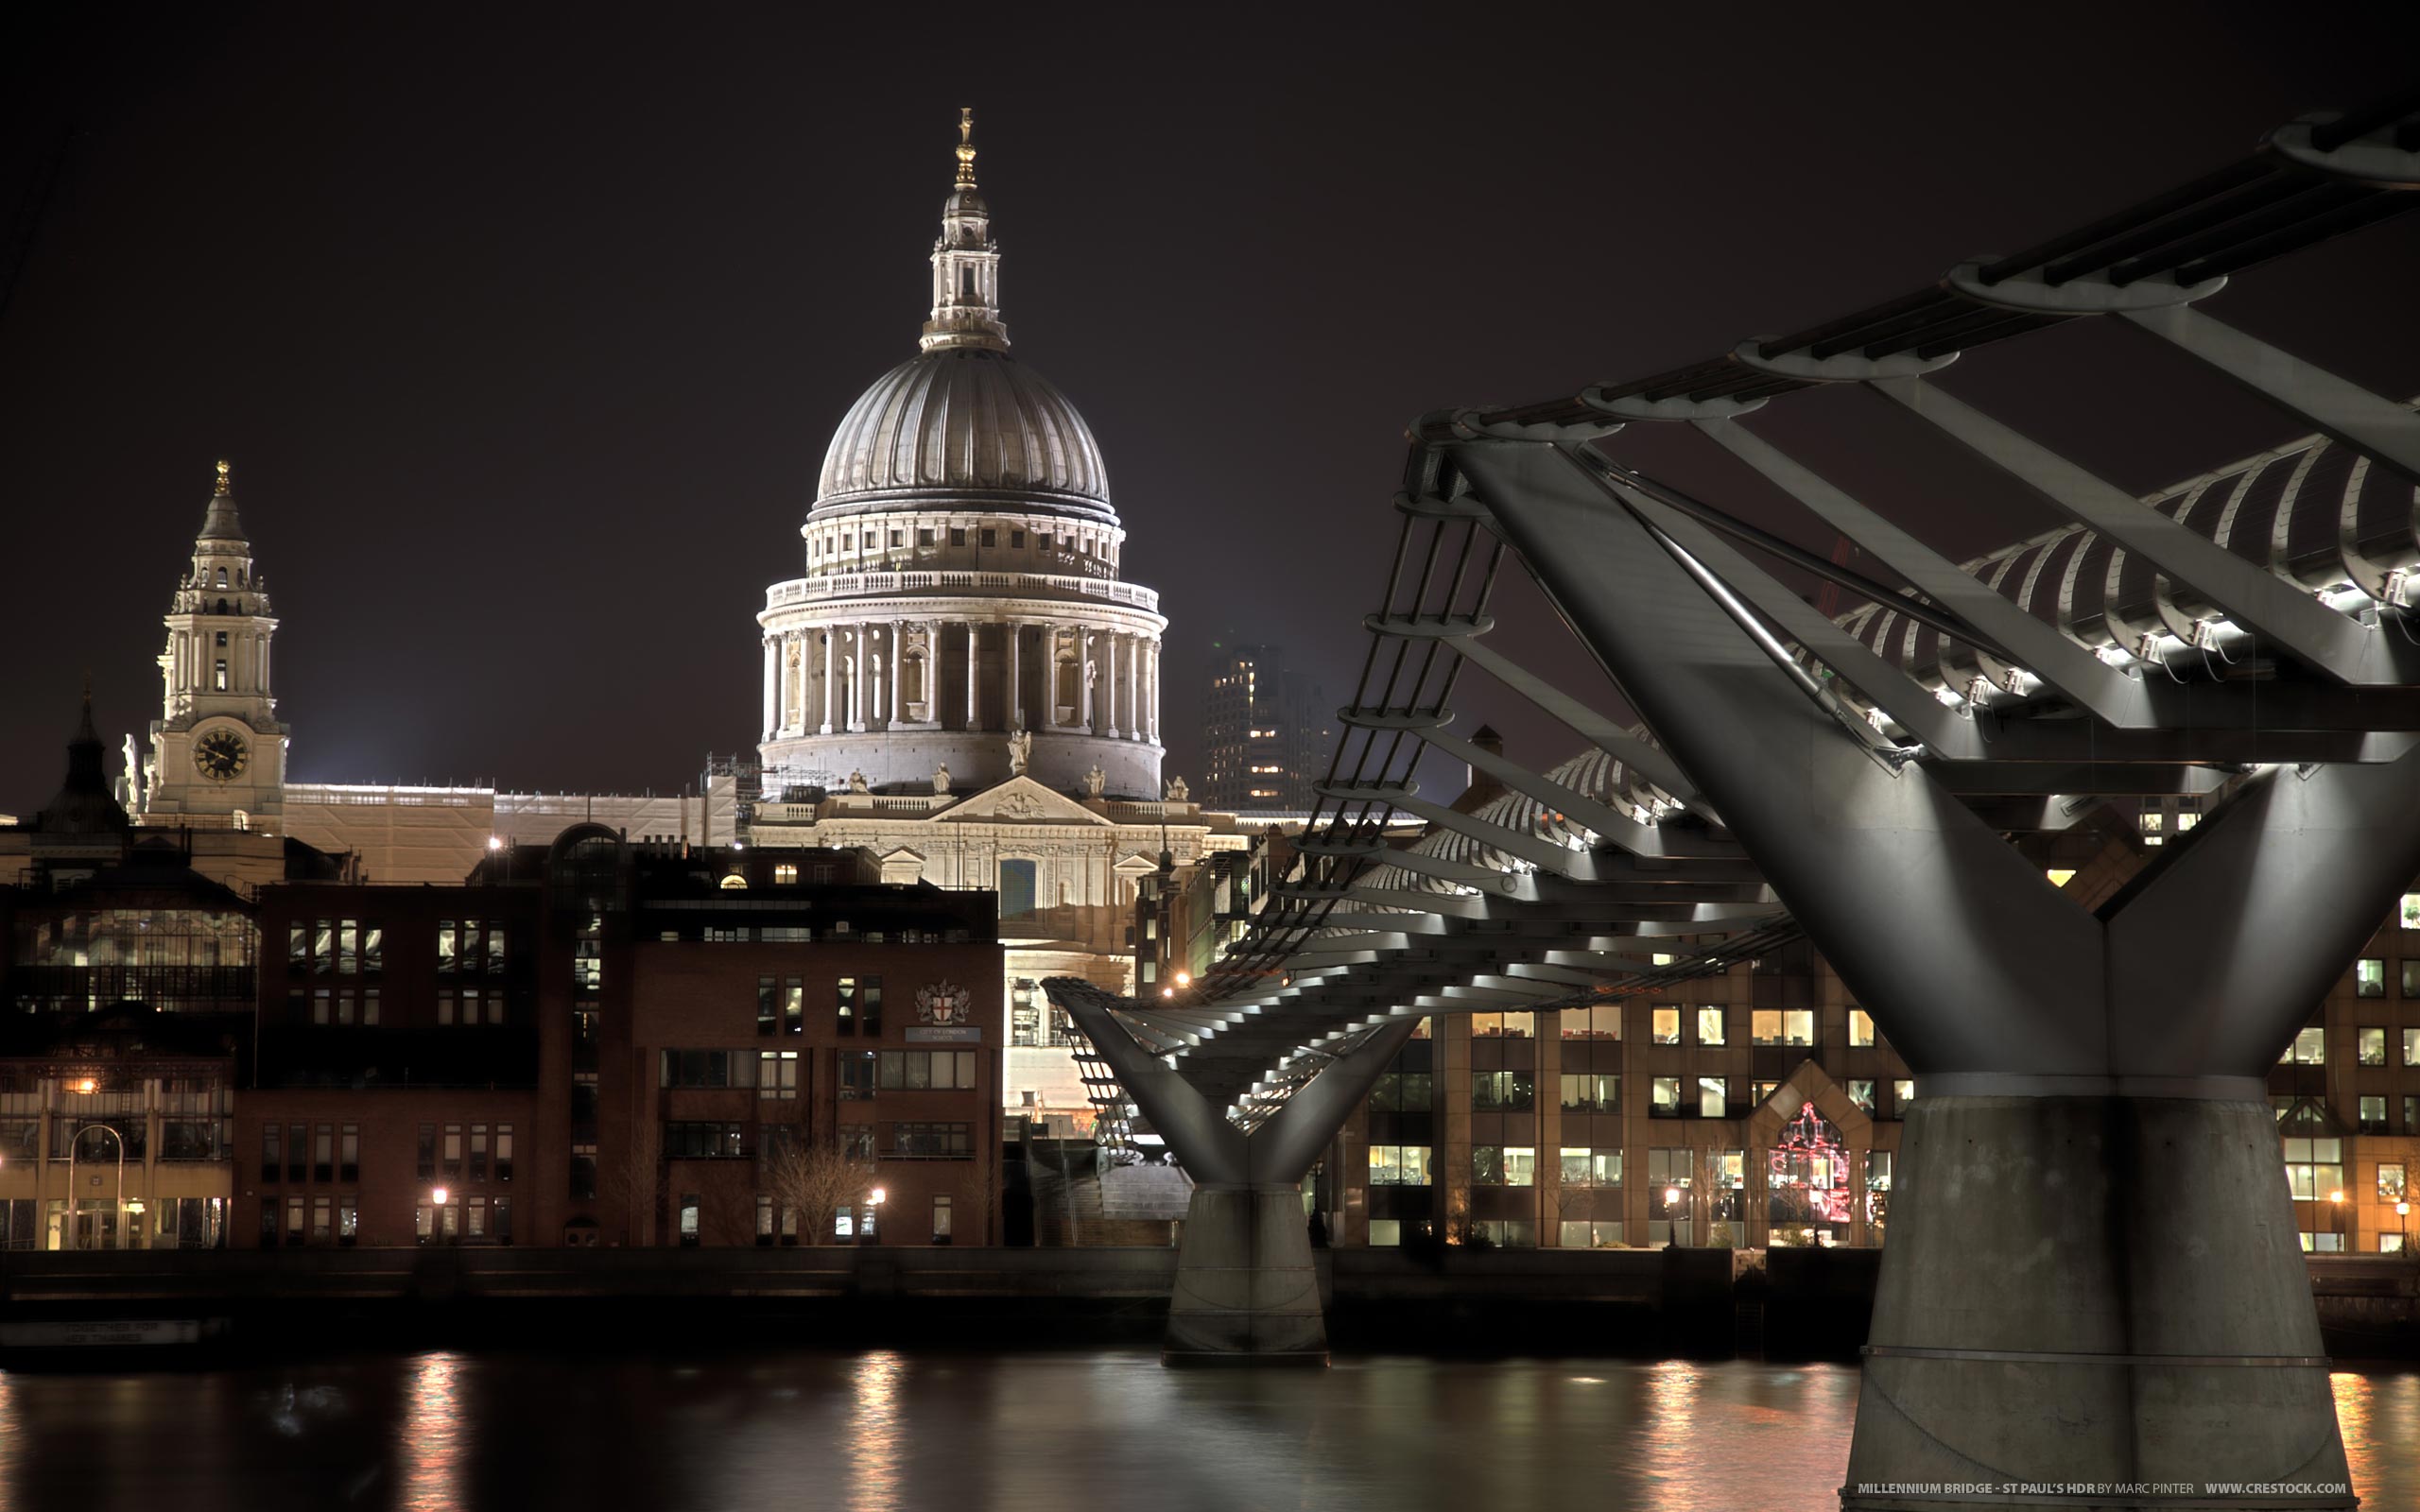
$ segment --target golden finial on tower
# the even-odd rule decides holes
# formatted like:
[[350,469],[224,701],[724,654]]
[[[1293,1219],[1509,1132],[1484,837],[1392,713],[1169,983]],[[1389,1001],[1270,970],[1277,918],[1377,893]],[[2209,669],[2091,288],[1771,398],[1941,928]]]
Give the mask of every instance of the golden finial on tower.
[[960,132],[962,140],[955,150],[958,161],[956,183],[958,187],[971,189],[977,187],[973,165],[977,151],[971,143],[973,109],[965,106],[961,110]]
[[230,472],[231,465],[228,460],[222,459],[216,462],[216,480],[215,492],[216,496],[228,496],[231,491]]

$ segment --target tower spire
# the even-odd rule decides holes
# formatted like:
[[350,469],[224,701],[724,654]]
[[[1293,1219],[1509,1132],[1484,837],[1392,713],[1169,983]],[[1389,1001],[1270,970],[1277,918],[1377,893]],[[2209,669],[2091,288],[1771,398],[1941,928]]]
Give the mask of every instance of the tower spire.
[[973,107],[960,108],[959,140],[954,150],[957,164],[954,187],[943,207],[941,235],[932,250],[933,305],[920,342],[923,350],[974,348],[1005,351],[1009,344],[1005,325],[998,313],[998,249],[989,232],[989,206],[977,185],[974,168],[977,148],[972,143]]
[[216,541],[243,542],[245,539],[232,491],[230,461],[222,458],[216,463],[216,473],[215,487],[198,540],[202,542]]

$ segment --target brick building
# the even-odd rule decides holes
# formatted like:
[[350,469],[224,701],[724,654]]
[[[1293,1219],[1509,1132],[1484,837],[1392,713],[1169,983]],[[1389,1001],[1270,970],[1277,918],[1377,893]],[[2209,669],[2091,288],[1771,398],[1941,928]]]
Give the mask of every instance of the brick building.
[[[638,845],[595,828],[572,831],[551,847],[502,849],[459,886],[294,885],[263,890],[260,1084],[239,1099],[237,1245],[731,1245],[846,1238],[913,1244],[997,1242],[1000,965],[993,895],[879,882],[879,865],[864,851],[759,851]],[[801,1213],[771,1175],[769,1155],[781,1143],[838,1153],[864,1171],[865,1200],[835,1212]]]

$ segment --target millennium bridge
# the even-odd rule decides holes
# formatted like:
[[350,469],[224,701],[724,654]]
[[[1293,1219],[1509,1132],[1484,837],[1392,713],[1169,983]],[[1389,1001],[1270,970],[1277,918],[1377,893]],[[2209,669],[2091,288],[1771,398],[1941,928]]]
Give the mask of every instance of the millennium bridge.
[[[1167,1358],[1326,1358],[1298,1184],[1423,1015],[1558,1009],[1709,972],[1803,933],[1915,1071],[1843,1498],[1846,1506],[1969,1505],[1959,1498],[1859,1491],[1876,1484],[2270,1482],[2283,1506],[2355,1505],[2263,1074],[2420,868],[2419,414],[2208,315],[2203,301],[2262,266],[2420,204],[2420,96],[2286,124],[2234,164],[2014,254],[1976,257],[1902,298],[1670,370],[1528,404],[1437,410],[1410,426],[1394,548],[1341,745],[1290,874],[1216,969],[1180,995],[1136,1003],[1065,979],[1048,983],[1131,1107],[1196,1179],[1167,1334]],[[2290,416],[2306,438],[2139,497],[1944,387],[1936,375],[2083,319],[2135,333],[2165,363],[2214,371]],[[1760,433],[1758,413],[1824,385],[1866,390],[1834,414],[1858,446],[1946,445],[2048,505],[2062,525],[1962,560]],[[2060,828],[2100,799],[2195,794],[2209,812],[2095,911],[2055,888],[2009,837]],[[1464,676],[1484,678],[1573,731],[1580,753],[1540,773],[1454,731]],[[1677,426],[1736,484],[1688,492],[1624,462],[1624,432]],[[1514,661],[1490,608],[1509,567],[1540,589],[1567,654]],[[1429,752],[1502,784],[1503,795],[1469,813],[1422,794],[1412,773]],[[1748,519],[1776,500],[1863,555],[1813,553]],[[1989,505],[1962,492],[1924,512],[1938,533]],[[2104,1505],[2204,1504],[2152,1489]],[[1573,689],[1580,662],[1627,707]],[[1427,821],[1415,845],[1386,838],[1402,815]],[[1915,421],[1869,438],[1866,409]],[[2018,1492],[1991,1504],[2086,1504]]]

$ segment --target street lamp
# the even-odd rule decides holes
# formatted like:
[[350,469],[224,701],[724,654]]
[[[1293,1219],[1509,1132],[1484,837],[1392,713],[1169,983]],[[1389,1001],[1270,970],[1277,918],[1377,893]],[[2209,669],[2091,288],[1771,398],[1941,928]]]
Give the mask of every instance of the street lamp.
[[[122,1134],[112,1125],[95,1123],[80,1125],[71,1138],[69,1148],[69,1173],[68,1219],[70,1248],[81,1247],[72,1242],[76,1235],[76,1168],[78,1150],[84,1136],[95,1130],[108,1133],[116,1143],[117,1158],[116,1201],[121,1211],[125,1202],[123,1181],[124,1176],[125,1149]],[[93,1078],[86,1078],[75,1085],[75,1090],[87,1092],[93,1091],[95,1085]]]
[[2342,1189],[2331,1191],[2329,1200],[2331,1204],[2332,1228],[2339,1241],[2337,1253],[2342,1253],[2346,1246],[2344,1220],[2346,1194]]
[[2411,1206],[2409,1200],[2398,1200],[2394,1207],[2398,1220],[2399,1248],[2406,1253],[2411,1253],[2408,1239],[2408,1221]]
[[[1678,1185],[1666,1188],[1665,1198],[1668,1216],[1673,1215],[1682,1203],[1684,1192]],[[1682,1247],[1686,1247],[1686,1232],[1687,1215],[1685,1210],[1681,1210],[1673,1220],[1680,1225],[1682,1237],[1679,1242]]]

